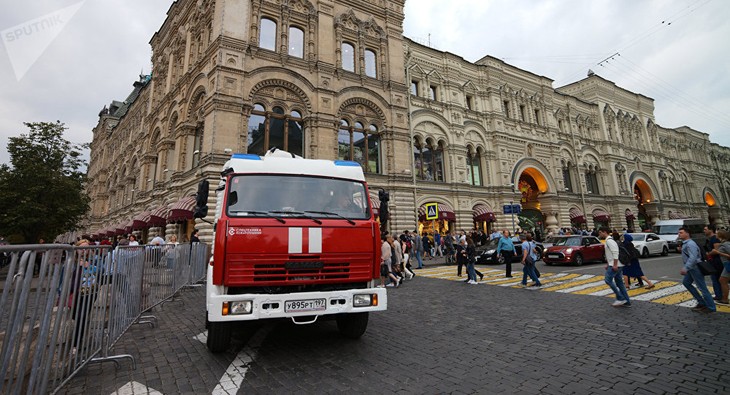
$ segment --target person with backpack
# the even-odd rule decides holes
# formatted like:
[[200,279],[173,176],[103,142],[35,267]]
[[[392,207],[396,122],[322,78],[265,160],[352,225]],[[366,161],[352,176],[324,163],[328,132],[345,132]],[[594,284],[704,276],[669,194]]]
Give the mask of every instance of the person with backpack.
[[621,260],[628,263],[630,259],[629,255],[625,248],[621,248],[624,253],[620,256],[621,251],[617,243],[610,234],[609,228],[604,226],[600,228],[598,232],[599,238],[605,240],[605,246],[604,250],[605,258],[607,263],[605,268],[606,270],[604,279],[605,283],[609,286],[617,298],[612,305],[614,307],[630,307],[631,303],[622,276],[622,268],[625,264]]
[[528,275],[534,283],[530,286],[534,289],[539,289],[542,285],[539,279],[536,269],[537,254],[535,251],[535,244],[530,233],[526,234],[523,234],[519,236],[522,241],[522,245],[521,246],[523,255],[520,262],[523,264],[523,276],[521,284],[523,288],[527,288],[527,281]]
[[639,259],[640,253],[633,244],[633,238],[631,234],[625,233],[622,238],[622,245],[628,252],[630,259],[629,264],[623,267],[623,276],[625,276],[625,285],[628,290],[630,287],[630,278],[633,277],[638,279],[646,283],[645,289],[653,289],[655,286],[644,274],[641,268]]
[[695,241],[691,239],[690,229],[683,225],[678,232],[679,239],[682,239],[681,251],[684,267],[680,270],[680,274],[684,276],[682,285],[690,292],[697,302],[697,304],[693,309],[700,312],[713,313],[716,311],[716,306],[712,296],[707,287],[704,276],[697,265],[702,261],[702,254],[700,248]]

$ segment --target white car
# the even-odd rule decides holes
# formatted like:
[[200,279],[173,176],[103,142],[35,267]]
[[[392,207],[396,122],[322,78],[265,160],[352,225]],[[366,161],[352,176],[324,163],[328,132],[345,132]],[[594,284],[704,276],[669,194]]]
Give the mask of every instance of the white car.
[[645,258],[651,255],[660,255],[665,256],[669,254],[669,250],[667,241],[662,239],[655,233],[633,233],[629,234],[633,237],[633,244],[640,253],[642,258]]

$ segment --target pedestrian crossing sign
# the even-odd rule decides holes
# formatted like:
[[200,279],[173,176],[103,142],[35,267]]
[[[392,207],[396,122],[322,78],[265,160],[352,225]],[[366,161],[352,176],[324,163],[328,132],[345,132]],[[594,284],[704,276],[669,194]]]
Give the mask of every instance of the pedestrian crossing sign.
[[434,220],[438,219],[438,203],[428,203],[425,205],[426,211],[426,220]]

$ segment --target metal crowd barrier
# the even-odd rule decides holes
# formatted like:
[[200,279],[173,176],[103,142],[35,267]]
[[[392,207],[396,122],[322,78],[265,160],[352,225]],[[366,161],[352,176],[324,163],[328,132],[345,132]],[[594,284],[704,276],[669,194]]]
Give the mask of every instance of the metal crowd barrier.
[[6,267],[0,268],[0,281],[5,275],[0,302],[0,394],[28,394],[56,392],[77,373],[90,363],[111,361],[118,365],[119,360],[128,359],[136,369],[134,358],[130,355],[110,355],[113,347],[133,324],[156,324],[156,318],[146,314],[154,307],[174,297],[182,288],[196,284],[204,278],[209,257],[208,246],[200,243],[177,245],[118,247],[113,251],[109,246],[25,245],[0,247],[0,253],[8,258]]

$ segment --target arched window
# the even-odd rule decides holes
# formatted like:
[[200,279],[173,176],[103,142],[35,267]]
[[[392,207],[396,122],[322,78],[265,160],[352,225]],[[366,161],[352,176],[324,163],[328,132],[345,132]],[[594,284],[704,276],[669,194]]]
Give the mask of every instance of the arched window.
[[600,194],[596,171],[592,166],[585,174],[586,188],[586,192],[589,194]]
[[354,72],[355,70],[355,53],[353,45],[347,42],[343,42],[341,47],[342,55],[342,68],[347,71]]
[[478,186],[483,186],[482,180],[481,161],[481,156],[478,150],[470,150],[467,156],[467,163],[468,179],[471,185]]
[[338,159],[355,161],[360,164],[365,172],[372,173],[380,173],[380,138],[378,128],[374,125],[370,125],[366,130],[361,122],[357,122],[351,126],[349,122],[344,119],[340,121],[340,126],[338,132]]
[[367,49],[365,52],[365,73],[368,77],[377,78],[376,58],[376,54],[374,51]]
[[304,57],[304,32],[302,29],[295,27],[289,27],[289,39],[288,54],[295,57],[302,58]]
[[254,107],[249,118],[247,137],[247,152],[253,154],[264,155],[267,150],[275,147],[287,151],[296,155],[303,156],[303,143],[304,129],[303,120],[300,112],[294,111],[287,115],[282,107],[275,106],[270,112],[265,109],[264,105],[257,103]]
[[266,18],[262,18],[261,21],[259,41],[259,47],[262,48],[274,51],[276,50],[276,45],[277,25],[275,21],[271,19]]
[[570,169],[572,166],[571,162],[563,162],[562,165],[562,173],[565,191],[569,192],[573,192],[572,181],[571,176]]
[[416,175],[418,179],[426,181],[436,181],[443,182],[443,148],[440,143],[435,147],[430,139],[423,143],[417,140],[414,146],[414,161],[416,169]]

